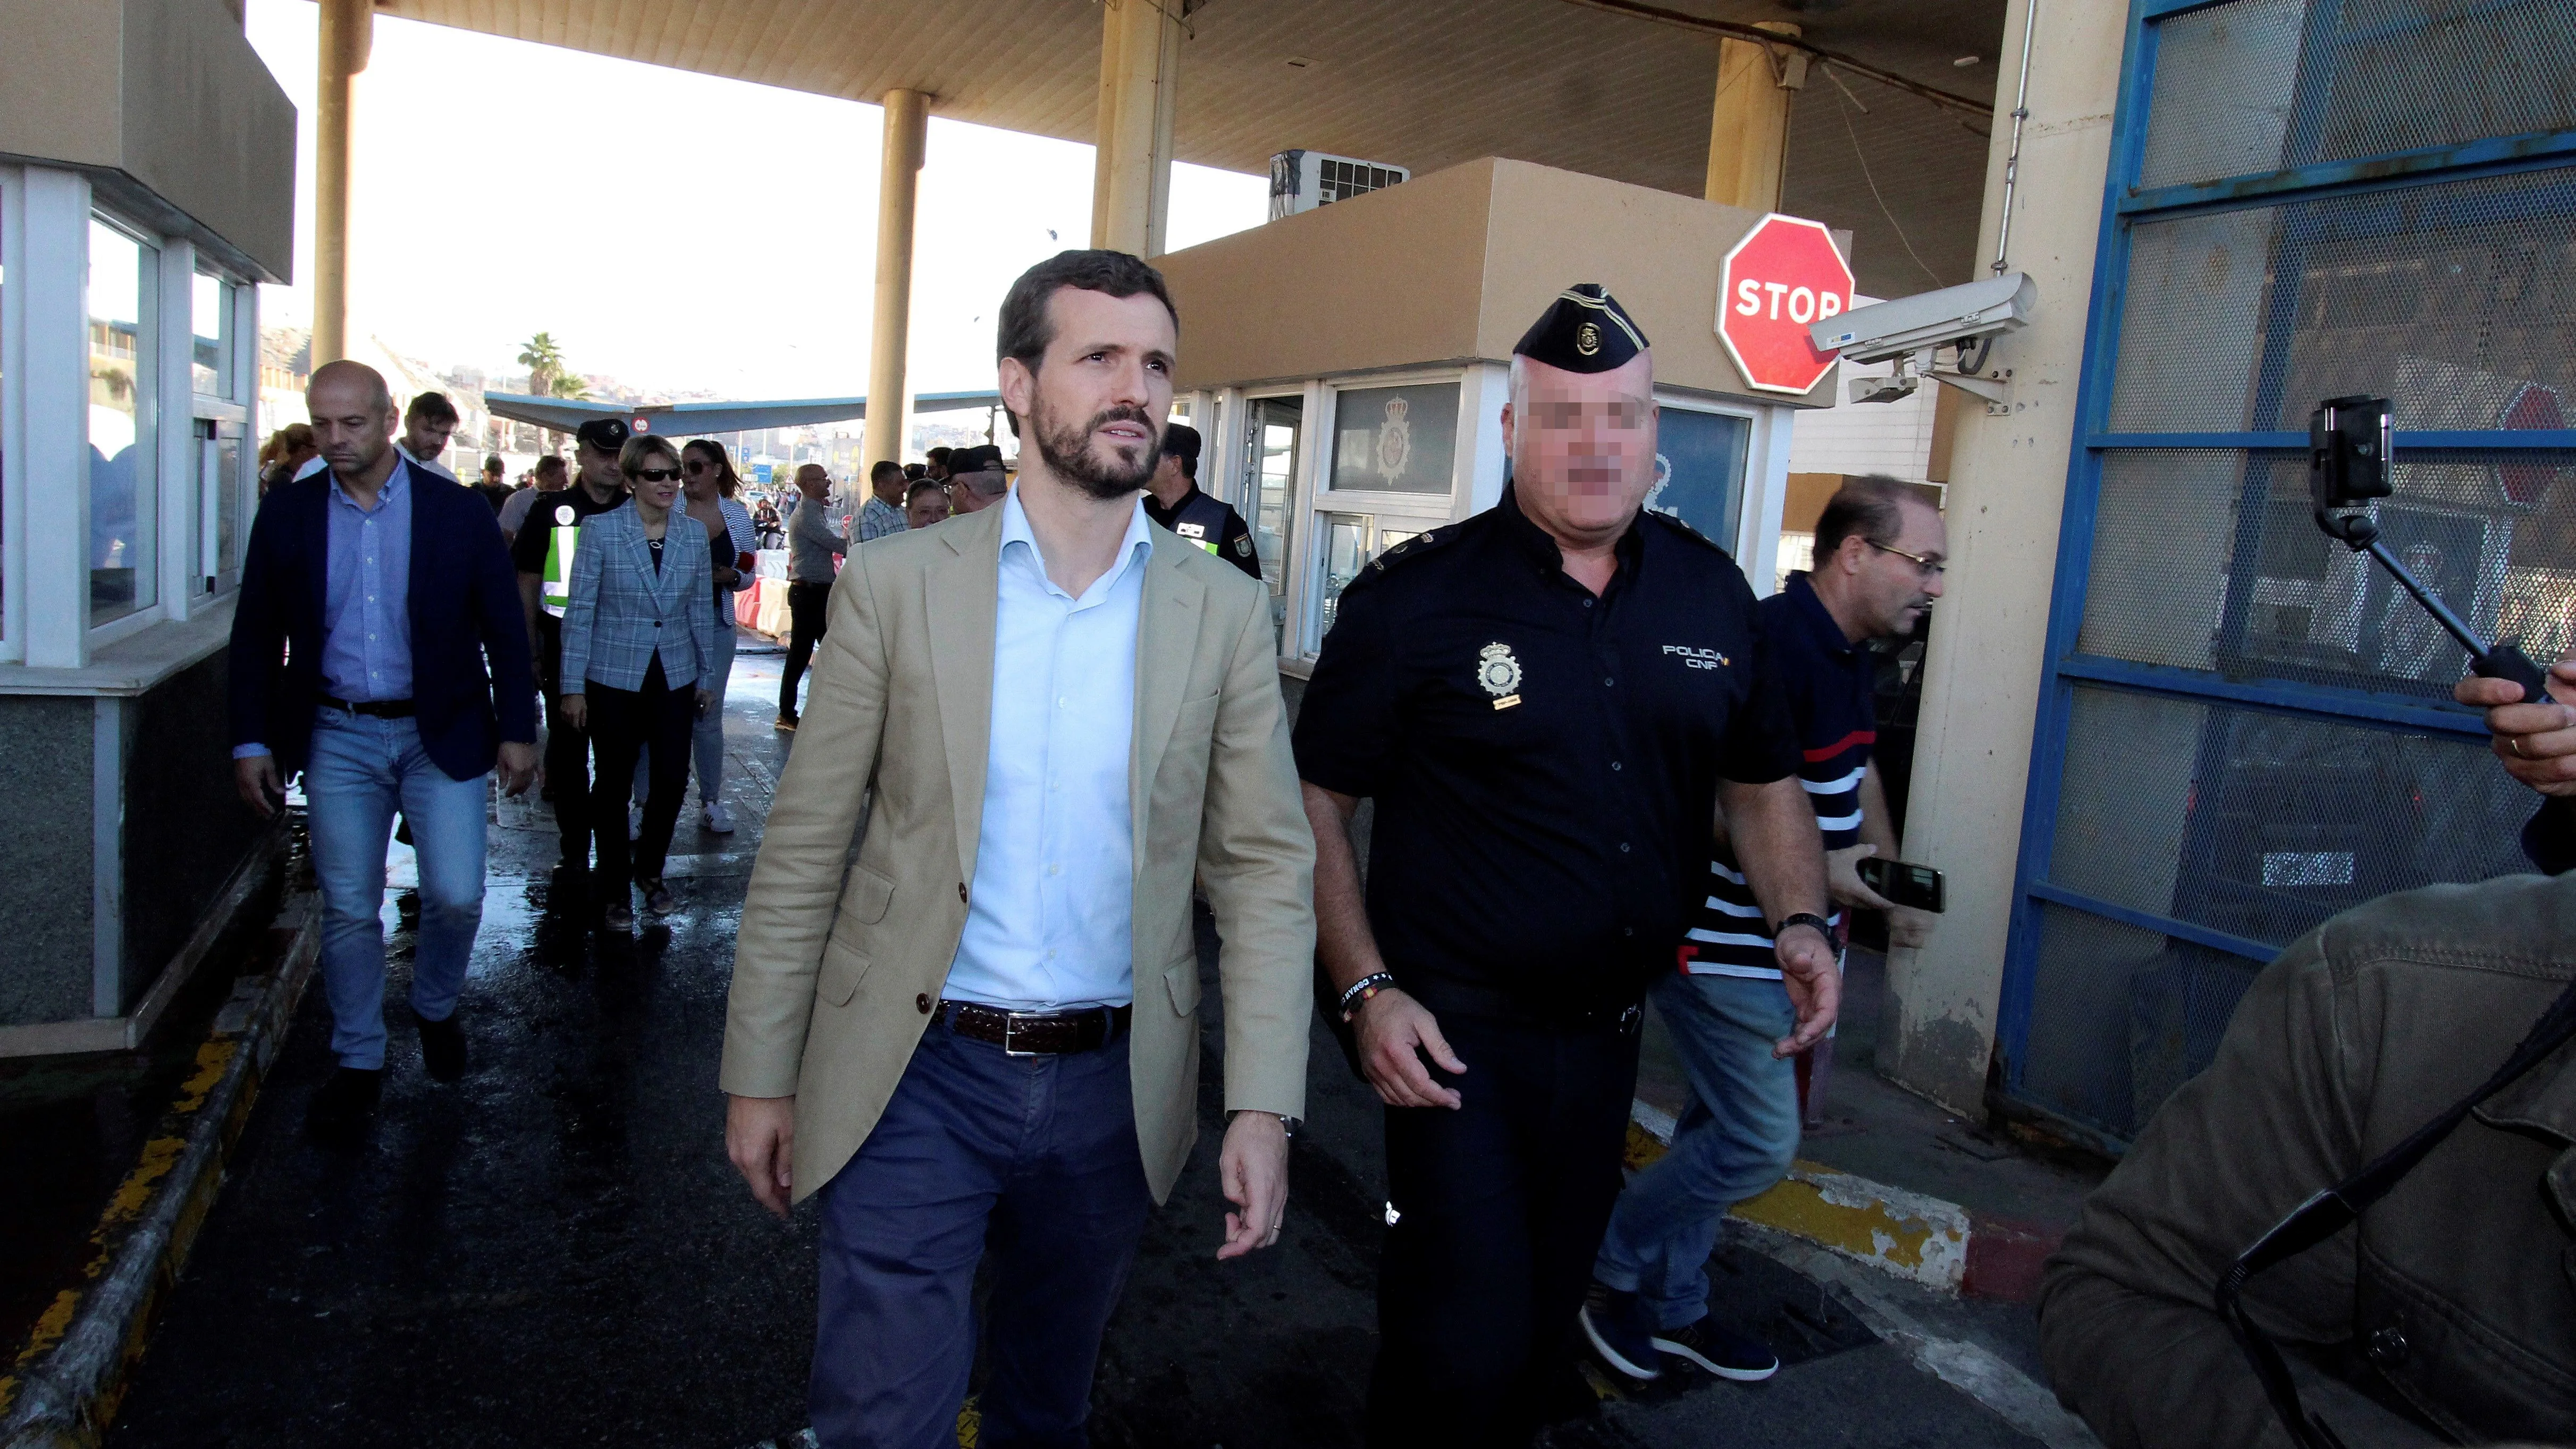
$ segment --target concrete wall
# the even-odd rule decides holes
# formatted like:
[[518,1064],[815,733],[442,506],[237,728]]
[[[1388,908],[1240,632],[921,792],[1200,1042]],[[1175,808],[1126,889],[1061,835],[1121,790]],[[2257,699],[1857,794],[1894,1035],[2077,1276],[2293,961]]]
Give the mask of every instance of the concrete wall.
[[11,827],[0,830],[0,1026],[87,1018],[93,1012],[93,742],[95,701],[86,697],[0,696],[0,800],[6,800]]
[[[2006,414],[1960,408],[1949,468],[1950,586],[1932,625],[1903,854],[1947,874],[1949,910],[1927,946],[1891,953],[1879,1062],[1882,1072],[1959,1110],[1979,1108],[1994,1036],[2043,653],[2126,15],[2125,5],[2043,7],[2031,68],[2030,109],[2014,212],[2010,264],[2036,278],[2041,301],[2030,327],[1997,343],[1990,366],[2014,370]],[[1998,77],[1999,112],[1990,151],[1980,257],[1993,255],[2015,75]],[[2011,7],[2001,54],[2018,63],[2024,7]]]
[[120,968],[120,1010],[130,1010],[196,930],[209,906],[263,838],[263,823],[241,804],[233,789],[227,721],[227,656],[219,650],[168,679],[141,698],[120,701],[120,734],[124,751],[124,946]]
[[1658,385],[1793,405],[1827,406],[1836,393],[1833,370],[1804,397],[1755,393],[1745,385],[1715,333],[1720,261],[1760,214],[1674,194],[1518,161],[1489,157],[1157,258],[1180,308],[1183,341],[1177,386],[1183,390],[1334,376],[1365,370],[1475,359],[1506,361],[1520,336],[1562,288],[1579,281],[1599,281],[1618,298],[1651,341]]
[[92,172],[108,200],[167,233],[194,233],[202,246],[267,280],[284,281],[291,275],[296,113],[223,0],[0,0],[0,156],[69,165]]

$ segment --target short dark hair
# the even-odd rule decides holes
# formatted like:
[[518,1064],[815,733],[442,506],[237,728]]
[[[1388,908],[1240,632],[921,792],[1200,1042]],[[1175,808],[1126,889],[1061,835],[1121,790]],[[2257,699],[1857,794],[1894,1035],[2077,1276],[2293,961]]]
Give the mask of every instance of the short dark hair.
[[453,425],[460,420],[460,415],[450,399],[445,394],[435,391],[427,391],[414,396],[405,414],[408,420],[425,420]]
[[1816,524],[1813,555],[1819,564],[1837,552],[1845,539],[1856,535],[1875,545],[1889,545],[1903,530],[1901,507],[1910,502],[1928,509],[1935,507],[1916,486],[1888,475],[1872,474],[1848,478],[1826,505]]
[[1160,272],[1134,255],[1110,250],[1067,250],[1028,269],[1012,284],[999,315],[996,359],[1015,358],[1035,372],[1055,337],[1049,304],[1056,291],[1069,287],[1120,298],[1149,293],[1166,307],[1178,329],[1177,311]]
[[1178,460],[1185,477],[1196,480],[1198,460],[1202,449],[1202,438],[1195,428],[1187,424],[1174,423],[1166,426],[1161,452]]
[[925,457],[929,463],[944,466],[952,455],[952,449],[944,446],[938,446],[927,449]]
[[491,454],[486,457],[482,466],[484,473],[498,473],[505,470],[506,465],[503,459],[497,454]]
[[548,454],[538,458],[533,467],[533,473],[542,476],[564,473],[567,466],[563,457],[558,454]]
[[869,473],[871,485],[890,472],[898,476],[904,476],[904,466],[891,460],[881,460],[874,464]]
[[911,482],[906,494],[906,507],[926,492],[938,492],[945,498],[945,488],[942,483],[925,478]]

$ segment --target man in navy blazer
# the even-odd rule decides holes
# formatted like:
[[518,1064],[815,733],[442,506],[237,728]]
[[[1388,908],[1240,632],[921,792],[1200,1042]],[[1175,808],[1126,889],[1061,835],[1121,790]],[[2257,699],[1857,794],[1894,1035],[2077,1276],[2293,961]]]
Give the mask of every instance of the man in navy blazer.
[[282,805],[285,778],[303,772],[311,853],[325,903],[320,955],[339,1069],[315,1100],[310,1124],[325,1138],[353,1139],[374,1114],[384,1069],[382,902],[388,834],[397,809],[409,823],[419,864],[421,914],[411,999],[428,1075],[450,1081],[465,1071],[465,1037],[454,1012],[482,911],[489,777],[497,765],[508,793],[520,794],[536,779],[536,692],[514,572],[490,508],[470,490],[415,463],[393,446],[394,406],[383,377],[361,364],[340,360],[315,371],[306,398],[326,471],[270,490],[254,521],[230,644],[230,711],[237,790],[264,817]]

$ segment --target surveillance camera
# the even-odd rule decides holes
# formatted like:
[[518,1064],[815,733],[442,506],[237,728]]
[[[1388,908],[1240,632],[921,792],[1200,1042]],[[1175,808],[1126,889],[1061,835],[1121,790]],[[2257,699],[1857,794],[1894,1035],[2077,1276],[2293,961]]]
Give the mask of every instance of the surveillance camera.
[[1814,323],[1808,330],[1818,351],[1839,351],[1844,361],[1870,363],[1922,353],[1941,345],[1994,336],[2022,328],[2036,305],[2037,285],[2025,274],[2016,272],[1980,281],[1865,306]]

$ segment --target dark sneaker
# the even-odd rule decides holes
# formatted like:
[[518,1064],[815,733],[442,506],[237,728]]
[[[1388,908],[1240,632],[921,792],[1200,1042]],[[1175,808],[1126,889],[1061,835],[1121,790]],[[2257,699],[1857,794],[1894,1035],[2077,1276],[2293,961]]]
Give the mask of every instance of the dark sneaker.
[[634,925],[634,915],[630,904],[622,900],[609,902],[601,912],[600,923],[603,929],[612,932],[630,932]]
[[1762,1341],[1719,1324],[1709,1315],[1684,1328],[1655,1331],[1651,1339],[1653,1350],[1681,1359],[1712,1375],[1738,1382],[1757,1382],[1773,1376],[1780,1366],[1776,1354]]
[[466,1036],[456,1015],[446,1019],[438,1021],[419,1020],[418,1026],[424,1069],[433,1080],[451,1082],[459,1079],[465,1072],[467,1064]]
[[375,1115],[380,1101],[383,1070],[339,1067],[317,1092],[309,1108],[306,1120],[307,1132],[330,1147],[354,1147]]
[[1634,1292],[1621,1292],[1596,1281],[1589,1286],[1580,1315],[1581,1326],[1591,1346],[1605,1364],[1627,1378],[1642,1382],[1660,1377],[1651,1325]]
[[648,914],[659,917],[669,914],[677,907],[674,895],[661,878],[655,877],[638,883],[644,894],[644,909]]

